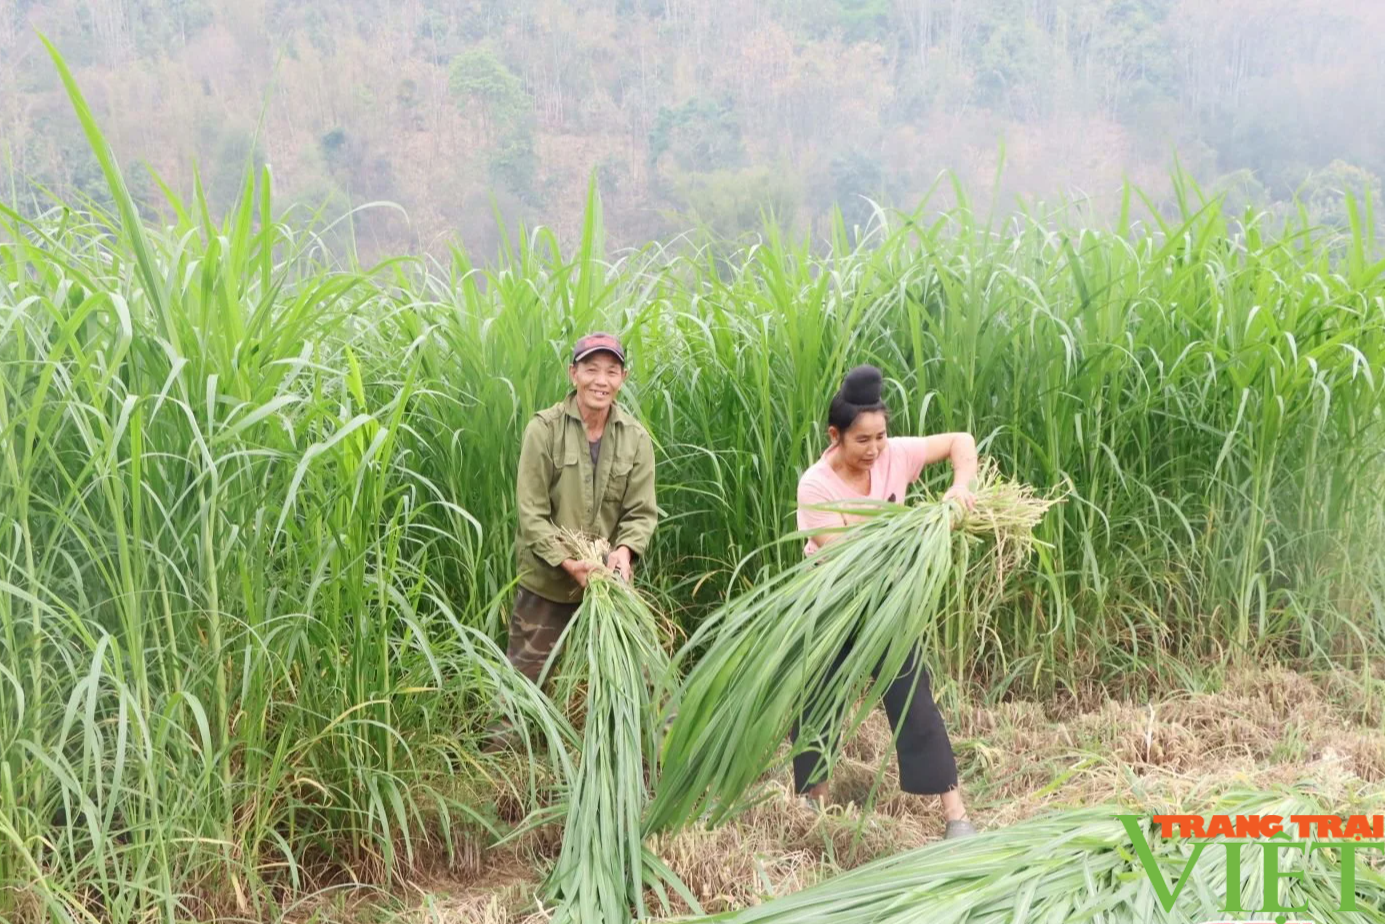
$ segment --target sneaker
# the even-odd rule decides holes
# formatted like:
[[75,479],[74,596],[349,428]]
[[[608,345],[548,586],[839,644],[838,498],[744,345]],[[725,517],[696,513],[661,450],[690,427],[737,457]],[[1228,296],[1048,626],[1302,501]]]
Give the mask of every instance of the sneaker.
[[959,820],[947,821],[944,839],[949,839],[969,837],[979,834],[977,830],[968,819],[964,818]]

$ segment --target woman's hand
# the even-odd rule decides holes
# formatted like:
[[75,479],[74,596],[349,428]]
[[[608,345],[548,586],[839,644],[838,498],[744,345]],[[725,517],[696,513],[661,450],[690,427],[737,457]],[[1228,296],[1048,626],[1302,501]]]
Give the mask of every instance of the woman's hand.
[[975,510],[976,496],[966,484],[955,484],[943,494],[943,501],[954,500],[964,509],[970,512]]

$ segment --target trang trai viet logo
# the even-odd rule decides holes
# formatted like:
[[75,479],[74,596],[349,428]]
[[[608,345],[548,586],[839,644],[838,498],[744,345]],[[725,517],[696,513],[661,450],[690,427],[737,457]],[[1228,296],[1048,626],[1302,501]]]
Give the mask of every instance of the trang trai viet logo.
[[[1188,840],[1192,849],[1180,872],[1164,858],[1161,864],[1144,833],[1144,815],[1117,815],[1133,844],[1134,850],[1164,912],[1171,912],[1200,862],[1219,862],[1214,857],[1202,858],[1207,846],[1224,847],[1226,895],[1221,911],[1230,915],[1257,915],[1253,921],[1242,918],[1224,924],[1313,924],[1302,917],[1308,904],[1290,905],[1281,895],[1280,884],[1305,883],[1309,877],[1335,879],[1336,912],[1361,911],[1356,890],[1357,854],[1362,851],[1385,851],[1385,816],[1290,815],[1287,820],[1277,815],[1152,815],[1158,838]],[[1252,843],[1259,848],[1263,884],[1260,896],[1242,895],[1243,849]],[[1312,868],[1308,860],[1318,851],[1334,851],[1340,858],[1334,869]],[[1292,868],[1291,850],[1303,859],[1301,868]],[[1176,870],[1176,878],[1165,880],[1163,866]],[[1223,924],[1215,919],[1202,924]],[[1246,906],[1258,900],[1260,907]]]

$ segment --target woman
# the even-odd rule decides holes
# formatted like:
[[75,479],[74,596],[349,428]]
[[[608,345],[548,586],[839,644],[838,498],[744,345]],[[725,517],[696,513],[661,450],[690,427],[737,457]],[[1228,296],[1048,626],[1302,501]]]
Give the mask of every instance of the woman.
[[[975,498],[968,485],[977,473],[976,444],[970,433],[951,433],[922,437],[887,437],[888,411],[882,399],[883,376],[874,366],[860,366],[850,371],[830,405],[827,434],[831,443],[818,461],[801,475],[798,490],[798,528],[812,534],[804,550],[808,556],[843,533],[815,531],[848,525],[863,518],[811,508],[824,504],[838,505],[862,498],[903,502],[908,486],[918,478],[924,466],[949,458],[955,479],[943,497],[974,510]],[[920,795],[940,795],[946,823],[946,838],[975,835],[959,791],[955,760],[947,733],[931,692],[928,673],[914,653],[882,697],[892,729],[896,729],[901,790]],[[821,750],[811,749],[794,758],[795,790],[812,806],[820,806],[829,794]],[[835,673],[845,656],[843,651],[831,673]],[[792,736],[796,742],[800,731],[795,725]]]

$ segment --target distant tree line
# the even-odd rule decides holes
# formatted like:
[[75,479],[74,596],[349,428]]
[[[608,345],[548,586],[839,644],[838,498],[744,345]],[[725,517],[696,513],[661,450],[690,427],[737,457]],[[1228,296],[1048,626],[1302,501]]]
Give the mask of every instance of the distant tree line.
[[[493,212],[574,233],[590,176],[597,177],[614,243],[637,243],[699,222],[725,235],[756,227],[766,211],[795,228],[813,227],[837,204],[850,224],[869,221],[873,201],[912,206],[947,169],[976,189],[989,189],[1004,144],[1001,194],[1079,192],[1108,209],[1123,177],[1163,195],[1174,152],[1193,176],[1248,207],[1284,210],[1296,195],[1322,220],[1340,220],[1343,190],[1378,190],[1385,164],[1385,5],[1370,0],[588,0],[237,0],[9,0],[0,10],[0,195],[29,211],[43,206],[44,190],[102,198],[104,185],[34,31],[52,38],[74,69],[126,164],[147,163],[175,189],[191,189],[194,169],[218,206],[229,203],[247,166],[269,164],[284,198],[335,213],[379,199],[405,207],[362,212],[348,225],[362,254],[438,248],[454,233],[483,253],[496,245]],[[152,203],[157,188],[143,170],[130,170],[133,189]]]

